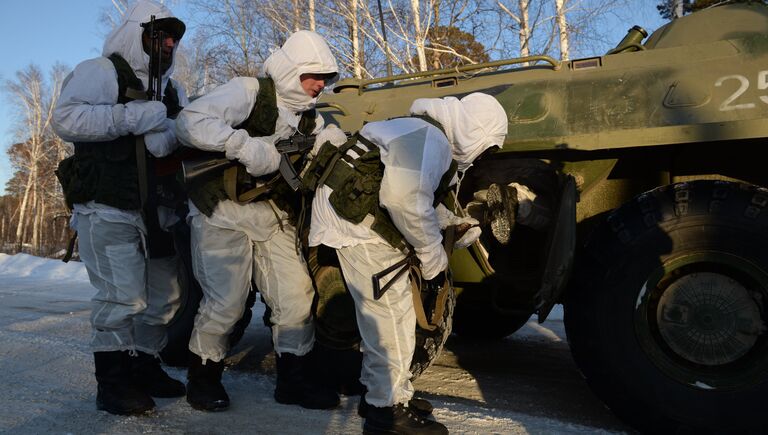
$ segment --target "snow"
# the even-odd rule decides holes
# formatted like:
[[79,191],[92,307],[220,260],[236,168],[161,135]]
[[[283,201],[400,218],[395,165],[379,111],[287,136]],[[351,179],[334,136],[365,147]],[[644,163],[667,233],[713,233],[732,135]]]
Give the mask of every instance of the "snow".
[[[314,411],[275,403],[272,397],[274,386],[274,357],[271,351],[269,333],[259,320],[264,307],[257,304],[253,321],[224,374],[223,381],[232,399],[231,409],[220,413],[205,413],[193,410],[184,399],[157,399],[157,412],[147,417],[118,417],[95,409],[95,382],[89,347],[89,300],[93,293],[82,263],[38,258],[23,254],[12,255],[0,254],[0,374],[0,433],[165,433],[174,434],[191,433],[344,434],[361,432],[362,420],[356,414],[358,397],[343,397],[340,408],[328,411]],[[590,393],[571,361],[562,325],[562,311],[558,306],[544,325],[531,321],[514,335],[492,344],[450,340],[444,353],[428,371],[414,383],[419,395],[435,405],[435,417],[456,434],[613,433],[627,430]],[[179,380],[185,377],[185,370],[168,367],[169,374]]]
[[7,276],[11,278],[31,277],[35,279],[44,280],[51,280],[66,279],[70,281],[88,281],[87,273],[81,262],[74,262],[65,263],[61,261],[47,259],[24,254],[11,255],[0,253],[0,278]]

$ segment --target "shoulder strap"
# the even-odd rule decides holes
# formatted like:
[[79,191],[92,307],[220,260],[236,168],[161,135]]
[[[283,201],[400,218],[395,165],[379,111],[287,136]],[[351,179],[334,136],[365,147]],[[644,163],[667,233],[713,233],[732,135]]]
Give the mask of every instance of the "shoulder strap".
[[123,104],[130,101],[138,99],[146,99],[146,95],[143,91],[143,84],[126,60],[117,53],[113,53],[107,57],[112,63],[116,71],[119,91],[117,103]]
[[274,82],[271,78],[258,78],[259,88],[256,101],[247,119],[234,128],[241,129],[245,129],[251,137],[268,136],[274,134],[278,115],[276,96],[276,92]]
[[302,113],[302,115],[298,126],[298,130],[300,134],[307,135],[311,135],[315,129],[316,123],[317,111],[313,108]]
[[445,133],[444,127],[438,121],[431,117],[427,115],[409,115],[405,116],[401,116],[388,119],[416,118],[417,118],[429,123],[440,130],[444,135]]
[[168,79],[166,87],[163,93],[162,101],[165,105],[167,109],[167,114],[169,118],[175,119],[179,112],[184,108],[180,106],[179,96],[178,98],[178,92],[173,85],[173,81],[170,79]]

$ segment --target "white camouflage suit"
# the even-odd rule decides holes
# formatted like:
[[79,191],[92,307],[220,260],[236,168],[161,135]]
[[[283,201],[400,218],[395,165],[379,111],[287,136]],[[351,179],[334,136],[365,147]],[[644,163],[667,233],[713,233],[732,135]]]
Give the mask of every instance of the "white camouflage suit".
[[[74,205],[71,226],[78,232],[80,256],[86,267],[91,283],[98,291],[92,300],[91,322],[93,330],[91,345],[94,352],[136,350],[156,356],[167,342],[165,326],[171,319],[179,305],[181,291],[177,281],[175,256],[150,260],[146,248],[147,229],[138,210],[125,210],[90,201]],[[143,51],[140,24],[149,21],[151,14],[158,18],[173,17],[171,11],[161,4],[140,0],[126,12],[125,21],[109,34],[104,44],[102,56],[81,62],[65,80],[53,116],[53,126],[58,135],[69,142],[92,142],[109,141],[129,134],[144,135],[147,148],[155,157],[164,157],[176,147],[173,120],[167,118],[165,105],[154,101],[133,101],[126,104],[116,104],[118,97],[117,72],[107,56],[117,52],[128,62],[146,89],[147,83],[149,56]],[[160,227],[166,229],[178,221],[172,210],[159,206]],[[182,106],[189,103],[182,87],[174,82]],[[162,77],[164,90],[173,70],[172,65]]]
[[[287,215],[270,201],[260,201],[244,204],[223,199],[208,218],[192,204],[189,218],[192,238],[193,270],[203,289],[203,296],[188,349],[204,360],[221,361],[228,351],[228,335],[243,313],[245,301],[253,280],[270,308],[274,349],[279,355],[284,352],[302,356],[312,349],[314,341],[314,327],[310,312],[314,289],[305,262],[295,247],[295,228],[288,222]],[[311,31],[299,31],[288,38],[284,45],[269,56],[264,66],[266,75],[274,80],[279,114],[274,135],[266,137],[249,137],[246,130],[233,128],[248,118],[256,101],[259,88],[258,79],[249,77],[235,78],[187,106],[177,118],[177,133],[181,141],[192,147],[210,151],[225,151],[228,158],[239,160],[254,177],[276,172],[280,158],[274,146],[278,140],[287,138],[296,132],[302,112],[314,107],[317,100],[304,92],[299,78],[302,73],[323,74],[337,73],[337,65],[328,46],[322,37]],[[317,116],[315,133],[323,128],[323,119]]]
[[[419,118],[401,118],[365,124],[360,133],[379,148],[385,168],[380,189],[380,205],[387,210],[394,224],[413,248],[421,264],[423,278],[432,279],[448,267],[448,257],[443,247],[438,214],[433,204],[434,193],[453,159],[457,160],[460,172],[466,170],[474,159],[491,146],[502,145],[507,131],[507,117],[501,105],[490,95],[475,93],[462,98],[418,99],[413,103],[410,112],[417,115],[428,115],[440,123],[445,130],[445,134],[431,124]],[[328,198],[332,191],[327,185],[317,190],[313,203],[309,245],[314,246],[322,244],[336,248],[344,278],[355,302],[358,324],[362,339],[363,363],[361,382],[367,387],[366,402],[378,408],[407,403],[413,395],[410,366],[414,351],[416,319],[409,280],[400,278],[378,301],[373,299],[371,276],[403,259],[405,255],[391,246],[372,230],[367,219],[357,225],[338,217]],[[357,146],[367,149],[365,144],[358,142]]]

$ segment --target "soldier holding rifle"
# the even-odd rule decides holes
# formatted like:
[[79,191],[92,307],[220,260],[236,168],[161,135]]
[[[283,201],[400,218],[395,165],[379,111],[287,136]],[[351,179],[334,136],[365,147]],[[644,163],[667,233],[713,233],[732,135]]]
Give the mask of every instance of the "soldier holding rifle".
[[179,304],[180,291],[176,274],[177,262],[172,240],[166,230],[178,220],[171,209],[158,207],[151,194],[155,189],[151,170],[156,157],[167,156],[176,146],[173,116],[188,102],[183,89],[170,79],[175,52],[186,27],[165,6],[149,1],[139,1],[125,13],[124,20],[106,39],[101,57],[81,62],[65,80],[53,117],[54,128],[63,139],[74,143],[74,155],[61,162],[57,172],[68,204],[73,208],[72,224],[79,236],[79,253],[97,293],[93,298],[91,347],[94,351],[95,373],[98,384],[97,408],[115,414],[140,414],[154,409],[153,397],[176,397],[185,395],[184,384],[167,376],[160,366],[158,355],[167,342],[166,327]]
[[229,398],[221,383],[223,360],[229,349],[229,335],[242,314],[253,281],[271,310],[273,344],[277,355],[277,384],[274,395],[277,402],[319,409],[334,407],[340,402],[335,392],[316,387],[304,375],[305,356],[313,348],[314,336],[313,320],[310,313],[314,292],[306,264],[296,246],[295,218],[299,211],[293,188],[276,172],[286,161],[276,147],[277,142],[297,134],[309,136],[323,129],[323,119],[314,112],[315,102],[325,86],[337,78],[338,68],[326,41],[315,32],[301,31],[290,36],[282,47],[269,56],[264,65],[265,78],[237,77],[190,104],[179,114],[176,133],[185,145],[206,151],[215,152],[238,163],[222,171],[212,171],[188,184],[193,270],[204,291],[189,345],[192,355],[188,375],[187,400],[194,408],[209,411],[225,410],[229,405]]

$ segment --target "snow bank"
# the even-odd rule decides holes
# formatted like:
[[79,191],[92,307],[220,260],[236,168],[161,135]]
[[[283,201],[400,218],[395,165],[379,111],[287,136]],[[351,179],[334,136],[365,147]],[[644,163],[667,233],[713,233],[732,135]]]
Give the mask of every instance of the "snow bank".
[[73,262],[65,263],[59,260],[37,257],[22,253],[11,255],[0,253],[0,278],[5,277],[27,277],[35,279],[52,280],[56,280],[65,279],[69,281],[88,281],[88,277],[84,265],[80,262]]

